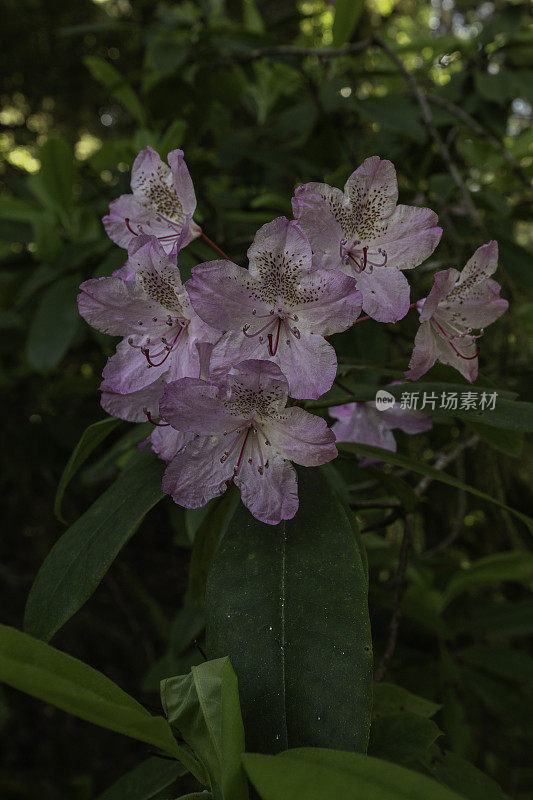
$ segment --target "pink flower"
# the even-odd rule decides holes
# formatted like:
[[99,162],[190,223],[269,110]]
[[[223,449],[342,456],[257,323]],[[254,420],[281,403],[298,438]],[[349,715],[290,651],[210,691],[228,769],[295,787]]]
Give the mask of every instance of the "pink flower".
[[508,308],[508,302],[499,296],[501,286],[490,278],[497,268],[498,246],[494,240],[477,249],[461,272],[453,268],[438,272],[434,277],[434,284],[428,297],[420,303],[420,327],[415,338],[415,343],[406,378],[416,380],[426,373],[437,360],[454,367],[470,382],[476,379],[478,371],[478,350],[476,341],[483,333],[483,328],[498,319]]
[[123,195],[111,203],[109,213],[103,219],[103,224],[110,238],[123,248],[127,248],[132,240],[139,234],[155,235],[168,254],[175,246],[178,251],[201,234],[199,226],[191,219],[196,207],[196,198],[191,178],[184,160],[184,153],[180,150],[171,151],[167,157],[169,166],[163,162],[156,151],[149,146],[144,150],[140,151],[133,164],[131,182],[132,194]]
[[286,407],[288,383],[278,366],[269,361],[246,360],[229,369],[225,377],[211,382],[188,377],[167,385],[160,406],[161,417],[182,433],[195,434],[194,438],[177,453],[168,465],[163,478],[163,488],[177,503],[188,508],[204,506],[211,498],[222,494],[232,481],[240,488],[243,502],[256,518],[268,524],[274,524],[294,516],[298,508],[297,477],[291,461],[306,466],[319,465],[336,458],[335,437],[324,420],[297,407]]
[[249,270],[227,261],[214,261],[195,267],[187,286],[193,308],[206,323],[226,333],[213,350],[212,368],[223,371],[238,361],[251,358],[271,360],[278,364],[289,383],[289,393],[296,398],[316,398],[331,388],[336,372],[337,362],[335,352],[324,336],[345,330],[353,324],[361,309],[361,296],[356,289],[355,280],[339,272],[313,268],[311,249],[307,238],[297,223],[281,217],[259,229],[248,252]]
[[294,215],[308,235],[313,251],[316,266],[339,270],[356,277],[357,287],[362,294],[364,311],[376,320],[395,323],[408,312],[410,294],[407,280],[400,271],[416,267],[433,252],[441,237],[442,229],[437,226],[438,217],[431,209],[397,205],[398,189],[395,168],[390,161],[374,156],[367,159],[347,180],[344,191],[322,183],[309,183],[298,187],[292,202]]
[[197,315],[192,308],[186,291],[181,282],[175,254],[167,255],[156,237],[143,235],[136,238],[130,245],[128,263],[131,269],[131,280],[124,280],[116,276],[89,280],[83,283],[78,298],[79,312],[87,322],[101,332],[124,337],[118,345],[116,354],[110,358],[103,372],[102,404],[107,413],[132,421],[140,421],[151,415],[157,415],[159,401],[166,382],[190,375],[197,376],[200,370],[200,357],[197,345],[202,342],[215,342],[219,337],[219,333],[208,327]]
[[[354,442],[382,448],[395,452],[397,448],[396,442],[391,430],[397,428],[409,434],[417,434],[429,430],[432,426],[432,419],[430,415],[422,412],[402,409],[398,403],[384,410],[378,410],[375,401],[369,401],[344,404],[329,409],[330,415],[338,420],[332,428],[338,442]],[[362,466],[379,463],[378,459],[363,457],[359,459]]]
[[[194,434],[189,432],[182,432],[177,430],[165,422],[159,421],[155,426],[149,438],[152,451],[156,453],[162,460],[169,462],[176,454],[180,450],[190,441],[194,438]],[[196,346],[199,358],[199,371],[198,375],[192,375],[189,377],[197,377],[203,380],[209,380],[210,376],[210,360],[213,347],[213,343],[197,342]]]

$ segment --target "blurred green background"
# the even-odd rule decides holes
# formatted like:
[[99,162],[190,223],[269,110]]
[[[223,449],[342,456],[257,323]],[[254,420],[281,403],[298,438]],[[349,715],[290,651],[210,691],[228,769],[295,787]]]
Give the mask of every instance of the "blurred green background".
[[[321,0],[222,0],[155,2],[124,0],[3,0],[0,159],[0,327],[3,445],[2,621],[21,628],[25,599],[38,567],[64,528],[53,516],[53,498],[61,470],[85,426],[103,417],[97,393],[101,370],[115,343],[89,329],[77,315],[75,299],[80,280],[109,273],[124,263],[124,252],[107,240],[100,222],[110,200],[129,190],[129,173],[135,154],[149,143],[164,156],[172,148],[183,147],[198,197],[197,219],[207,233],[240,264],[257,227],[280,214],[291,215],[290,199],[297,184],[322,179],[339,186],[364,158],[376,154],[395,161],[403,203],[434,207],[444,228],[443,241],[427,263],[410,274],[413,300],[428,292],[435,268],[461,267],[480,243],[496,238],[502,259],[497,276],[511,309],[483,338],[480,376],[484,382],[531,400],[532,301],[533,35],[530,6],[525,2],[373,0],[334,3]],[[455,569],[481,557],[531,547],[526,534],[508,514],[447,488],[432,487],[416,525],[415,564],[409,576],[405,618],[389,678],[444,705],[437,719],[447,747],[468,758],[498,780],[511,798],[533,799],[533,670],[529,635],[533,632],[532,576],[489,585],[451,606],[444,621],[432,608],[430,584],[440,585]],[[92,599],[54,639],[57,646],[97,667],[143,701],[157,706],[157,679],[202,658],[189,636],[182,648],[173,618],[183,602],[191,542],[198,519],[164,500],[127,545]],[[4,739],[0,794],[9,800],[89,800],[147,755],[146,747],[67,716],[56,709],[6,689],[0,696],[0,722]],[[532,459],[518,435],[506,435],[463,456],[454,467],[459,477],[528,513]],[[410,318],[396,327],[368,323],[337,339],[339,353],[369,367],[365,375],[406,368],[417,321]],[[63,509],[71,523],[106,486],[147,428],[122,424],[71,486]],[[391,571],[400,532],[391,524],[368,539],[372,571],[371,608],[377,652],[383,647],[392,600]],[[427,436],[400,440],[400,448],[426,461],[464,431],[440,424]],[[214,257],[203,243],[194,242],[179,257],[185,277],[193,264]],[[461,534],[449,549],[428,560],[421,555],[447,536],[455,525]],[[458,381],[457,373],[436,368],[430,375]],[[375,510],[361,516],[370,523],[380,516]],[[425,120],[417,94],[426,98]],[[186,619],[201,630],[193,612]]]

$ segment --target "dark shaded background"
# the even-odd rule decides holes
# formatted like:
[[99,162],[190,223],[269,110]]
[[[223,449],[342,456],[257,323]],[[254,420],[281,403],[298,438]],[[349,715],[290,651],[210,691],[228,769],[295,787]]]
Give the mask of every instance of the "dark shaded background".
[[[283,44],[330,47],[334,4],[322,0],[245,2],[66,2],[3,0],[0,133],[1,380],[3,392],[2,621],[21,628],[26,596],[39,566],[64,527],[52,516],[53,497],[62,468],[85,426],[103,416],[96,399],[99,374],[114,342],[89,330],[76,316],[75,287],[83,278],[108,273],[123,262],[123,252],[106,240],[99,221],[111,199],[128,190],[129,170],[137,151],[149,143],[165,152],[177,146],[184,148],[199,200],[198,220],[207,232],[240,263],[256,228],[290,209],[290,198],[297,183],[324,179],[339,186],[364,157],[375,154],[392,159],[398,168],[401,202],[435,207],[446,230],[441,244],[431,260],[412,275],[414,299],[428,291],[433,269],[460,266],[480,243],[498,238],[502,258],[498,278],[512,309],[484,338],[480,374],[487,383],[531,399],[532,267],[533,224],[531,219],[533,36],[526,3],[378,0],[366,2],[351,42],[386,37],[428,96],[435,125],[465,186],[458,187],[398,67],[378,48],[365,48],[359,54],[323,59],[274,53],[261,59],[254,50]],[[461,600],[448,611],[449,638],[439,633],[430,613],[430,598],[417,590],[417,569],[440,586],[459,564],[501,551],[530,549],[526,531],[507,514],[446,488],[434,487],[417,519],[414,570],[411,574],[404,623],[389,678],[445,705],[437,719],[448,746],[494,776],[513,798],[532,798],[533,700],[529,637],[533,630],[533,609],[526,581],[492,585]],[[166,651],[171,621],[182,604],[187,581],[189,542],[197,520],[164,500],[126,546],[93,598],[55,638],[53,644],[95,666],[145,703],[158,708],[157,682],[164,669],[181,669],[201,657],[193,645],[158,669],[157,661]],[[147,755],[147,747],[80,721],[9,689],[0,694],[4,765],[0,790],[7,799],[90,799]],[[468,482],[527,512],[532,457],[512,435],[490,447],[483,442],[453,467]],[[363,375],[379,377],[381,367],[405,368],[417,322],[410,319],[399,329],[371,323],[338,340],[338,351],[371,367]],[[123,423],[70,487],[64,504],[67,520],[74,521],[109,483],[127,455],[132,426]],[[373,534],[386,540],[385,550],[368,541],[373,574],[371,604],[377,653],[383,648],[391,604],[390,567],[398,546],[399,531],[393,525]],[[52,136],[62,136],[74,151],[74,194],[67,208],[58,208],[43,194],[38,171],[44,143]],[[426,437],[400,439],[400,449],[427,461],[465,430],[441,424]],[[473,645],[504,649],[510,667],[504,671],[466,662],[461,653]],[[460,535],[451,548],[428,562],[420,554],[448,536],[454,525]],[[212,255],[197,242],[182,255],[183,270]],[[456,374],[437,368],[431,376],[457,380]],[[372,524],[380,512],[368,512],[361,517]],[[117,75],[102,73],[102,63],[112,65]]]

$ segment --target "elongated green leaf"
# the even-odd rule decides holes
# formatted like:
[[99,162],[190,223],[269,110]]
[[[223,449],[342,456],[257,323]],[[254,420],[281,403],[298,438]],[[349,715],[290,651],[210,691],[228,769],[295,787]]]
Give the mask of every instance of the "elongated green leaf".
[[294,744],[318,744],[362,750],[366,748],[370,720],[372,659],[365,572],[351,525],[342,503],[318,469],[299,471],[300,508],[294,519],[272,527],[256,521],[243,507],[236,512],[213,560],[206,596],[207,650],[214,657],[228,654],[239,681],[239,688],[248,749],[274,753]]
[[23,626],[27,632],[48,641],[82,605],[91,596],[122,547],[137,529],[147,512],[162,498],[161,483],[163,464],[148,453],[141,453],[134,462],[117,480],[62,536],[50,552],[41,567],[29,594]]
[[74,155],[71,147],[63,138],[53,137],[46,140],[40,150],[39,155],[41,166],[39,177],[47,196],[55,208],[69,213],[72,204],[74,180]]
[[88,56],[83,59],[85,64],[95,79],[97,80],[115,96],[119,101],[137,120],[139,124],[144,125],[146,121],[146,117],[144,108],[137,95],[133,89],[126,80],[116,69],[113,65],[96,56]]
[[425,776],[395,764],[365,755],[318,748],[298,748],[273,756],[246,753],[243,758],[245,770],[263,800],[372,800],[462,800],[459,795]]
[[459,794],[467,800],[504,800],[504,795],[497,783],[463,758],[451,752],[442,753],[439,747],[435,746],[431,756],[424,761],[423,768],[429,775]]
[[427,138],[427,133],[420,121],[420,110],[416,104],[399,95],[389,94],[383,97],[371,97],[357,102],[357,108],[362,115],[385,129],[404,136],[416,142],[421,143]]
[[76,275],[62,278],[46,289],[37,307],[36,313],[30,326],[26,346],[26,355],[31,365],[36,369],[45,373],[54,369],[64,356],[69,348],[80,325],[80,319],[76,304],[76,297],[80,281],[80,277]]
[[195,535],[189,570],[189,579],[188,592],[191,599],[202,608],[205,601],[205,589],[209,570],[214,553],[219,540],[225,531],[239,500],[239,493],[233,485],[225,494],[215,500],[209,511],[202,521]]
[[24,200],[13,197],[3,196],[0,199],[0,219],[18,222],[31,222],[41,213],[41,209],[37,206],[30,203]]
[[192,747],[209,773],[212,787],[219,787],[223,800],[247,800],[246,782],[241,765],[241,756],[244,750],[244,733],[240,711],[236,678],[228,658],[221,658],[192,667],[189,675],[178,676],[162,681],[161,686],[162,704],[169,721],[177,727],[187,743]]
[[453,576],[444,593],[443,602],[444,607],[464,592],[472,588],[502,581],[529,581],[533,579],[533,554],[522,552],[506,552],[495,554],[482,558],[458,572]]
[[62,517],[61,507],[66,488],[73,477],[89,456],[100,443],[119,425],[121,421],[110,417],[92,424],[83,433],[79,441],[69,459],[61,477],[57,490],[54,505],[54,512],[56,516],[60,521],[64,521]]
[[528,600],[514,603],[502,602],[485,602],[467,618],[459,617],[454,624],[456,633],[473,632],[477,634],[482,630],[502,637],[525,636],[533,634],[533,600]]
[[419,758],[424,758],[430,748],[442,733],[432,719],[408,712],[401,712],[376,718],[372,723],[370,740],[368,750],[369,755],[384,759],[399,764],[409,764]]
[[59,257],[63,246],[59,229],[52,214],[48,212],[36,215],[33,221],[33,233],[35,244],[35,254],[36,258],[45,263],[54,264]]
[[178,759],[197,776],[201,774],[191,756],[175,740],[168,722],[162,716],[153,716],[139,703],[104,675],[81,661],[11,627],[0,625],[0,680],[11,686],[47,702],[85,720],[158,747]]
[[99,796],[96,800],[149,800],[162,790],[171,785],[177,778],[185,773],[185,769],[182,764],[166,759],[151,757],[142,762],[129,772],[122,776]]
[[524,433],[520,431],[505,429],[478,423],[468,419],[467,426],[485,442],[495,449],[508,455],[519,457],[523,449]]
[[417,695],[413,694],[404,688],[387,682],[375,683],[374,690],[373,718],[405,711],[425,717],[432,717],[436,712],[440,710],[441,706]]
[[408,511],[413,511],[421,500],[415,493],[413,488],[407,482],[393,474],[385,472],[381,469],[377,467],[369,467],[368,470],[376,480],[378,480],[390,493],[398,498],[403,506]]
[[529,531],[533,534],[533,519],[519,511],[478,489],[465,483],[443,471],[416,460],[381,448],[355,443],[343,443],[337,442],[337,447],[341,451],[373,457],[390,464],[404,468],[429,477],[440,482],[468,492],[473,495],[507,510],[519,519],[528,527]]
[[533,657],[527,653],[506,647],[495,647],[487,645],[473,645],[459,651],[457,655],[464,662],[480,668],[485,671],[506,679],[525,683],[533,679]]
[[364,8],[365,0],[337,0],[335,7],[335,14],[333,24],[333,43],[336,47],[349,41],[355,29]]
[[205,791],[189,793],[187,795],[183,795],[175,800],[213,800],[213,796],[210,791],[209,793],[206,789]]
[[224,663],[222,670],[221,699],[221,785],[223,798],[230,800],[248,800],[248,783],[242,767],[242,755],[245,749],[245,733],[241,714],[237,679],[228,658]]
[[183,119],[175,119],[171,124],[160,141],[160,144],[158,150],[163,159],[166,159],[167,154],[171,151],[182,146],[185,136],[187,125],[186,121]]

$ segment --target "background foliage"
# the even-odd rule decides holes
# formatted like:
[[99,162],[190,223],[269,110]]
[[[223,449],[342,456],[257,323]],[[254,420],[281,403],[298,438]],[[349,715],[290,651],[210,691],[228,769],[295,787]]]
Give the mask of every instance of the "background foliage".
[[[323,0],[214,0],[171,2],[4,0],[0,175],[1,339],[3,412],[3,622],[21,628],[27,594],[40,565],[64,529],[53,515],[54,494],[65,464],[85,427],[104,417],[96,401],[100,372],[114,344],[90,329],[78,318],[75,299],[80,280],[109,273],[123,263],[123,253],[106,239],[99,220],[111,199],[128,190],[130,165],[139,149],[151,143],[162,154],[183,147],[199,199],[198,222],[240,264],[256,228],[289,210],[295,185],[317,179],[340,185],[364,158],[375,153],[396,163],[403,203],[432,206],[439,214],[446,233],[431,260],[411,274],[413,300],[427,293],[434,269],[461,265],[480,243],[497,238],[502,261],[497,276],[511,309],[483,338],[480,383],[531,398],[533,224],[531,219],[533,35],[526,2],[375,0],[328,3]],[[387,644],[404,516],[409,511],[412,543],[400,635],[386,678],[433,701],[437,733],[428,728],[430,714],[414,710],[426,751],[396,754],[400,764],[445,748],[474,763],[498,781],[510,798],[532,799],[533,679],[530,533],[509,513],[465,492],[434,482],[413,498],[411,473],[359,470],[347,455],[338,468],[363,527],[370,565],[370,608],[377,661]],[[202,639],[202,614],[185,598],[192,542],[198,529],[208,552],[210,533],[201,513],[184,513],[167,498],[156,506],[118,556],[90,601],[55,637],[54,645],[99,669],[149,706],[158,707],[158,682],[204,660],[193,641]],[[43,800],[92,798],[149,754],[147,746],[89,725],[10,689],[0,695],[0,720],[5,738],[2,796],[19,800],[39,794]],[[522,432],[439,419],[430,434],[410,439],[398,435],[400,452],[431,466],[458,441],[472,445],[457,451],[447,471],[501,501],[530,514],[531,451],[523,447]],[[409,318],[396,327],[367,323],[336,339],[338,354],[357,366],[355,385],[391,380],[387,370],[404,370],[417,321]],[[120,424],[90,456],[66,490],[61,514],[73,523],[127,465],[147,427]],[[405,740],[404,721],[386,703],[372,754],[390,753],[391,728],[396,742]],[[213,255],[198,241],[181,254],[183,271]],[[201,597],[206,575],[195,549],[189,594]],[[459,383],[457,374],[437,366],[429,378]],[[120,544],[136,530],[139,520],[133,516]],[[39,630],[39,602],[33,603],[33,626]],[[146,477],[146,506],[156,490]],[[327,48],[320,57],[305,48]]]

